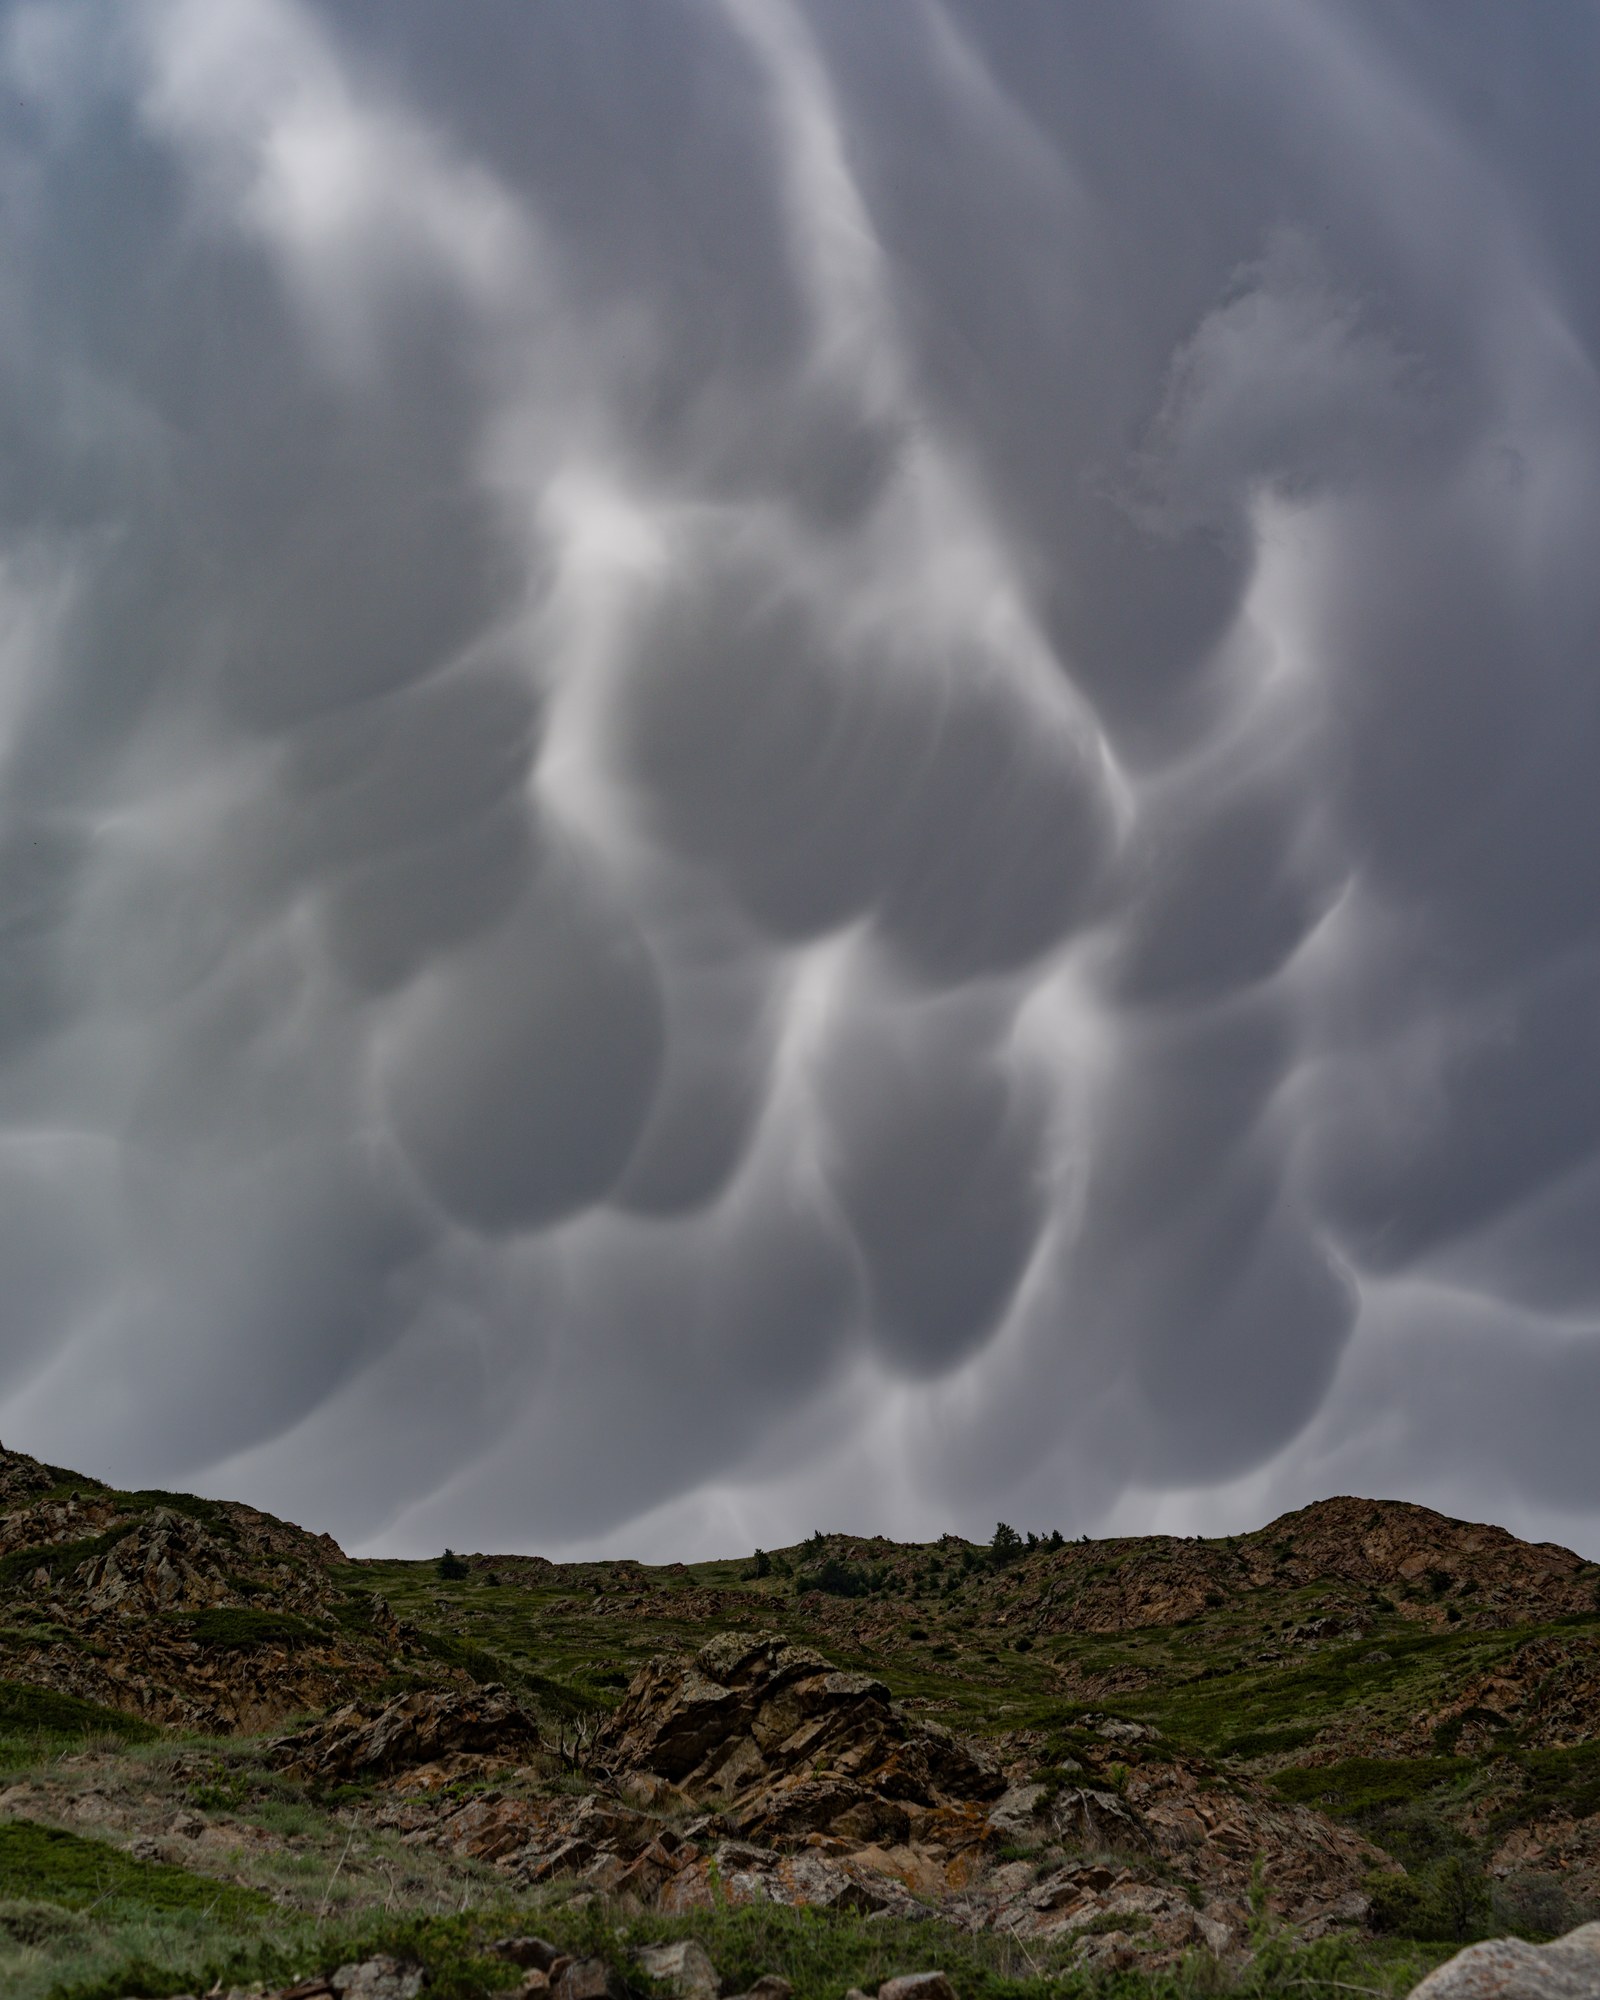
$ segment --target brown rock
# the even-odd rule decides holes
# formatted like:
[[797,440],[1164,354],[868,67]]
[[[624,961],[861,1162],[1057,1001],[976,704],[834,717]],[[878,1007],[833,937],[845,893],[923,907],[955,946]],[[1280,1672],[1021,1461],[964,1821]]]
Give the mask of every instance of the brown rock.
[[497,1940],[488,1946],[488,1953],[521,1968],[535,1970],[548,1974],[551,1967],[561,1955],[557,1947],[546,1940],[532,1935],[518,1935]]
[[593,1957],[569,1962],[552,1981],[553,2000],[627,2000],[627,1988],[621,1976],[604,1958]]
[[383,1705],[351,1702],[304,1730],[279,1740],[274,1750],[282,1767],[323,1783],[347,1780],[362,1774],[385,1774],[428,1763],[453,1752],[484,1754],[527,1753],[539,1746],[538,1726],[500,1687],[481,1687],[465,1693],[421,1690],[400,1696]]
[[1140,1852],[1149,1850],[1153,1844],[1149,1831],[1138,1813],[1114,1792],[1080,1787],[1062,1791],[1050,1815],[1056,1834],[1065,1845],[1084,1849]]
[[733,1822],[741,1833],[764,1842],[796,1841],[824,1831],[857,1844],[903,1842],[909,1831],[908,1809],[995,1797],[1004,1781],[989,1762],[946,1731],[908,1720],[892,1708],[886,1687],[872,1677],[839,1671],[817,1652],[776,1638],[729,1632],[713,1640],[690,1663],[659,1657],[640,1673],[596,1739],[595,1758],[622,1780],[641,1771],[670,1782],[697,1800],[735,1808]]

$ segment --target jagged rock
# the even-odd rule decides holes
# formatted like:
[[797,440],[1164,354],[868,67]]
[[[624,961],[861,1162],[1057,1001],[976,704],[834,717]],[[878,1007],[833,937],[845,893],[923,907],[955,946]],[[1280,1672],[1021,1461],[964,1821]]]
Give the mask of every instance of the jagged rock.
[[1546,1945],[1533,1945],[1517,1939],[1496,1939],[1470,1946],[1436,1969],[1413,1989],[1412,2000],[1593,2000],[1600,1992],[1600,1922],[1591,1922]]
[[930,1725],[910,1722],[892,1708],[885,1685],[869,1676],[838,1671],[820,1653],[779,1639],[730,1632],[709,1642],[690,1664],[659,1657],[640,1673],[596,1740],[595,1759],[618,1775],[642,1770],[669,1781],[698,1801],[734,1807],[733,1823],[741,1833],[766,1844],[826,1832],[860,1843],[903,1841],[914,1810],[997,1795],[1004,1782],[992,1766],[953,1736]]
[[231,1553],[221,1540],[187,1517],[162,1508],[133,1527],[102,1554],[82,1564],[71,1577],[87,1609],[99,1612],[128,1608],[151,1612],[201,1608],[238,1599],[225,1571]]
[[721,1990],[720,1975],[705,1949],[696,1940],[688,1939],[672,1943],[642,1948],[636,1955],[640,1967],[650,1977],[666,1987],[680,2000],[717,2000]]
[[1064,1790],[1056,1800],[1051,1816],[1054,1829],[1062,1843],[1085,1850],[1148,1851],[1153,1844],[1150,1833],[1139,1814],[1115,1793],[1080,1787]]
[[446,1814],[446,1818],[417,1827],[399,1821],[407,1843],[439,1846],[492,1864],[526,1852],[536,1842],[546,1817],[530,1803],[492,1791],[470,1799]]
[[458,1752],[505,1755],[533,1751],[540,1741],[537,1726],[502,1688],[490,1686],[463,1693],[412,1691],[385,1704],[349,1703],[304,1730],[278,1740],[277,1759],[284,1768],[322,1783],[347,1780],[362,1774],[388,1774]]

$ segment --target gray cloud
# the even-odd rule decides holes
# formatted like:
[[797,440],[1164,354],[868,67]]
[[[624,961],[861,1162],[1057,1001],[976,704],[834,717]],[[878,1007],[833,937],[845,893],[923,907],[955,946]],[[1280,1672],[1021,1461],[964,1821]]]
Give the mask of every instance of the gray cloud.
[[241,1491],[368,1543],[687,1549],[783,1539],[833,1518],[917,1533],[1011,1517],[1068,1528],[1235,1524],[1339,1486],[1406,1494],[1600,1545],[1587,1416],[1600,1347],[1596,979],[1600,414],[1592,20],[1492,3],[1440,25],[1369,3],[865,8],[840,0],[477,8],[449,28],[414,0],[8,0],[0,18],[0,1143],[0,1434],[107,1473]]

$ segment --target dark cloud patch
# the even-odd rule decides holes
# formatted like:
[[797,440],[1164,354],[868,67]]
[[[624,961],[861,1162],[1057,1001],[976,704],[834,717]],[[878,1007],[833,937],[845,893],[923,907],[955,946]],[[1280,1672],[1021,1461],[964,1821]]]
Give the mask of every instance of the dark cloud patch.
[[1505,1214],[1581,1165],[1594,1153],[1600,1108],[1600,1018],[1595,1007],[1600,966],[1592,953],[1558,964],[1512,991],[1487,992],[1470,1011],[1432,1016],[1385,1050],[1368,1051],[1359,1077],[1342,1076],[1325,1110],[1327,1197],[1330,1215],[1366,1263],[1377,1269],[1401,1269],[1429,1250]]
[[1144,826],[1125,857],[1128,885],[1115,956],[1115,984],[1127,1001],[1148,1004],[1191,1004],[1238,991],[1276,975],[1330,907],[1341,885],[1327,847],[1305,823],[1304,802],[1291,792],[1288,772],[1231,781],[1208,772],[1198,784],[1175,787],[1170,796],[1153,798]]
[[749,933],[714,914],[707,919],[666,929],[667,953],[661,965],[665,1029],[661,1081],[637,1145],[613,1197],[619,1207],[644,1215],[680,1215],[705,1207],[728,1188],[755,1139],[770,1091],[778,1023],[769,963]]
[[410,999],[384,1057],[385,1094],[400,1143],[446,1211],[461,1221],[495,1232],[543,1226],[603,1199],[622,1173],[644,1124],[659,1077],[662,1042],[660,987],[646,946],[622,912],[608,906],[570,856],[551,856],[521,908],[496,932],[438,966]]
[[640,641],[644,654],[627,735],[630,751],[668,832],[689,854],[727,870],[735,892],[755,917],[792,938],[814,935],[859,915],[876,892],[900,807],[895,779],[919,759],[936,724],[884,674],[882,663],[833,641],[817,613],[755,566],[717,563],[698,588],[675,594],[649,617]]
[[11,1317],[8,1338],[0,1347],[0,1387],[11,1388],[52,1355],[54,1342],[96,1309],[115,1282],[115,1262],[119,1252],[115,1160],[110,1148],[61,1133],[10,1133],[0,1148],[0,1259],[8,1278]]
[[1371,3],[868,8],[838,0],[476,7],[447,29],[421,0],[133,0],[0,3],[0,1204],[0,1428],[60,1460],[231,1486],[370,1538],[543,1541],[803,1533],[839,1495],[911,1527],[1184,1518],[1358,1486],[1599,1534],[1585,1414],[1600,1276],[1588,1221],[1600,1151],[1596,987],[1600,424],[1589,26],[1496,4],[1438,23]]
[[80,879],[86,839],[82,827],[63,815],[23,814],[0,826],[0,1049],[16,1049],[53,1031],[76,1003],[62,960],[61,933]]
[[901,1004],[848,1028],[831,1054],[820,1097],[827,1124],[829,1178],[867,1269],[873,1346],[893,1368],[914,1375],[939,1375],[978,1348],[1003,1315],[1045,1218],[1041,1112],[1000,1062],[990,1027]]
[[1093,754],[1006,689],[1002,663],[977,656],[921,655],[831,629],[823,610],[778,594],[757,569],[725,571],[694,600],[667,604],[647,622],[638,705],[629,722],[629,745],[668,831],[688,852],[728,870],[730,885],[755,919],[800,939],[871,912],[910,959],[936,979],[958,979],[1023,964],[1066,934],[1087,911],[1110,844],[1110,814]]

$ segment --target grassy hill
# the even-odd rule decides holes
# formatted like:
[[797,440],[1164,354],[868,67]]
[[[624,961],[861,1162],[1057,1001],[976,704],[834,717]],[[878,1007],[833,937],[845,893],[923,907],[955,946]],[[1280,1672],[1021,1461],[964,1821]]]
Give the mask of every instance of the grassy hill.
[[[429,1563],[349,1562],[332,1542],[240,1505],[115,1489],[8,1452],[0,1465],[0,1980],[18,1996],[178,1993],[226,1976],[281,1981],[387,1938],[431,1964],[438,1992],[487,1993],[515,1982],[484,1950],[493,1933],[530,1930],[618,1955],[655,1936],[701,1936],[728,1982],[777,1969],[810,2000],[922,1963],[943,1963],[962,1993],[1401,1990],[1450,1947],[1490,1929],[1547,1936],[1600,1911],[1600,1570],[1565,1551],[1398,1503],[1332,1498],[1239,1538],[902,1544],[840,1533],[707,1564],[551,1563],[535,1556],[474,1554]],[[1011,1807],[929,1793],[900,1849],[824,1830],[792,1841],[744,1902],[723,1886],[736,1800],[690,1798],[659,1775],[604,1764],[605,1719],[652,1659],[682,1659],[724,1633],[770,1633],[886,1690],[881,1727],[970,1738]],[[394,1703],[452,1716],[495,1686],[538,1728],[541,1749],[495,1756],[480,1701],[475,1745],[317,1783],[275,1747],[290,1726],[360,1701],[340,1728],[387,1730]],[[672,1891],[608,1888],[603,1869],[653,1834],[677,1849]],[[876,1915],[834,1890],[865,1862],[888,1871]],[[1070,1799],[1103,1801],[1099,1847],[1060,1817]],[[799,1864],[832,1868],[827,1890],[795,1889]],[[787,1798],[839,1775],[789,1772]],[[110,1886],[86,1926],[84,1883]],[[572,1836],[610,1813],[604,1840]],[[709,1880],[701,1907],[670,1906]]]

